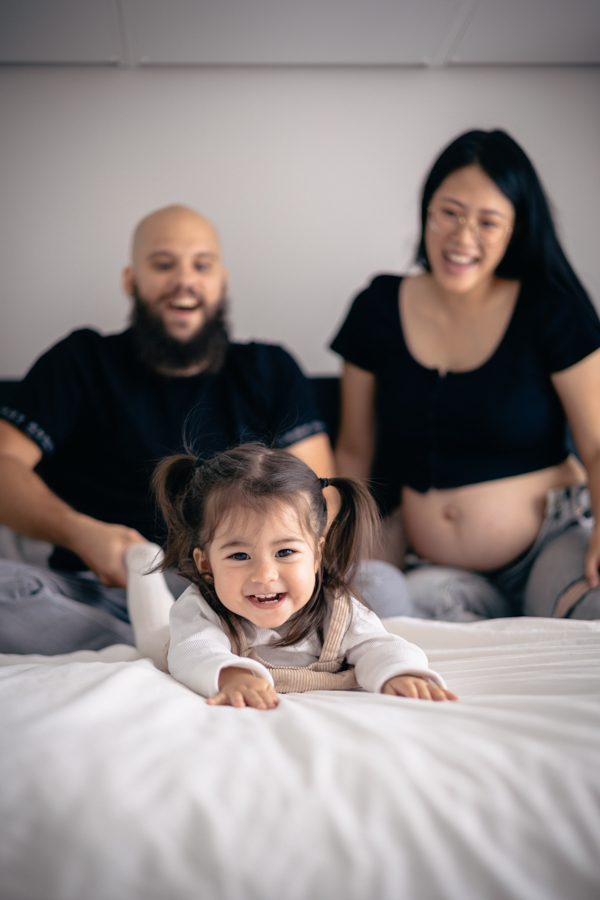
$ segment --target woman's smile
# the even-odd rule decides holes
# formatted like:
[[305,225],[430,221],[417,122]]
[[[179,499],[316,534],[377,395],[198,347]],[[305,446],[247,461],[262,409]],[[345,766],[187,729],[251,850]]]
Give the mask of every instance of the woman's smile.
[[478,255],[470,255],[450,250],[443,250],[442,257],[447,271],[459,274],[476,265],[479,261]]
[[[476,164],[455,171],[444,180],[432,197],[425,238],[432,274],[439,287],[452,293],[466,293],[488,282],[493,276],[506,251],[514,222],[514,209],[512,204],[483,170]],[[489,233],[492,229],[498,233],[496,243],[489,243]]]

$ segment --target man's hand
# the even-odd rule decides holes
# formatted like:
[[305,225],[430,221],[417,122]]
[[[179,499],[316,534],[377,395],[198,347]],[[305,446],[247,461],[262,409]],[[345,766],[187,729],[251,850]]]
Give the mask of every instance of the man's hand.
[[248,706],[258,709],[272,709],[278,706],[279,699],[274,687],[266,680],[256,676],[249,670],[236,667],[228,667],[221,670],[219,677],[219,693],[206,701],[211,705],[230,705],[237,708]]
[[36,443],[8,422],[0,421],[0,521],[20,534],[67,548],[76,553],[107,587],[125,587],[127,578],[124,562],[125,552],[131,545],[145,540],[136,530],[119,525],[107,524],[77,512],[51,491],[34,470],[43,455]]
[[457,695],[448,690],[417,676],[408,675],[392,677],[384,685],[381,693],[417,699],[440,701],[450,700],[455,701],[459,699]]
[[145,538],[135,530],[124,526],[105,523],[86,516],[81,516],[77,531],[70,542],[70,547],[98,577],[102,584],[107,587],[127,587],[127,572],[124,560],[125,554],[131,545],[146,542]]

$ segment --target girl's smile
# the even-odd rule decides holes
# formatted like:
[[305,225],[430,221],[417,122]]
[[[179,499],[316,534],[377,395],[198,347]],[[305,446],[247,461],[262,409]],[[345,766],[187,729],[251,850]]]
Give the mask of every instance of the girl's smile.
[[226,608],[260,627],[275,628],[283,624],[296,612],[308,603],[314,592],[316,574],[320,560],[320,551],[302,530],[298,514],[291,506],[280,506],[265,520],[264,513],[246,509],[240,509],[220,523],[211,543],[204,553],[198,547],[194,551],[194,558],[199,571],[213,574],[216,595]]

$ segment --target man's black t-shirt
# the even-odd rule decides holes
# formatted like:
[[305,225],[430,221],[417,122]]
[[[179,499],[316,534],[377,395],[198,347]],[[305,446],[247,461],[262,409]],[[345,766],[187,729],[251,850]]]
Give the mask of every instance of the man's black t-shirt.
[[[310,385],[291,356],[279,346],[254,343],[229,345],[224,365],[219,373],[184,377],[166,377],[138,364],[134,354],[131,330],[107,337],[85,328],[74,332],[43,354],[20,384],[10,407],[0,408],[0,417],[15,425],[38,444],[44,455],[36,470],[54,492],[79,511],[100,520],[130,526],[151,540],[160,541],[164,534],[149,489],[149,480],[156,463],[165,456],[189,448],[202,459],[242,442],[257,441],[283,448],[327,429],[319,414]],[[57,547],[50,562],[54,568],[77,570],[85,567],[72,553]]]

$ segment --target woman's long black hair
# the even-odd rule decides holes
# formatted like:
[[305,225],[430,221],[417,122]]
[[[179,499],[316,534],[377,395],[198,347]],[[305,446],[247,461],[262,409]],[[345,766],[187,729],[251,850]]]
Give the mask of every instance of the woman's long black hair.
[[596,320],[596,314],[588,295],[567,259],[558,239],[549,203],[534,167],[522,148],[503,130],[484,131],[474,130],[460,135],[443,150],[431,169],[424,184],[421,206],[421,234],[415,261],[427,271],[431,271],[425,244],[425,230],[429,206],[433,195],[445,178],[457,170],[472,165],[480,166],[512,204],[515,210],[515,226],[507,250],[496,270],[497,277],[536,283],[562,292],[578,299]]

